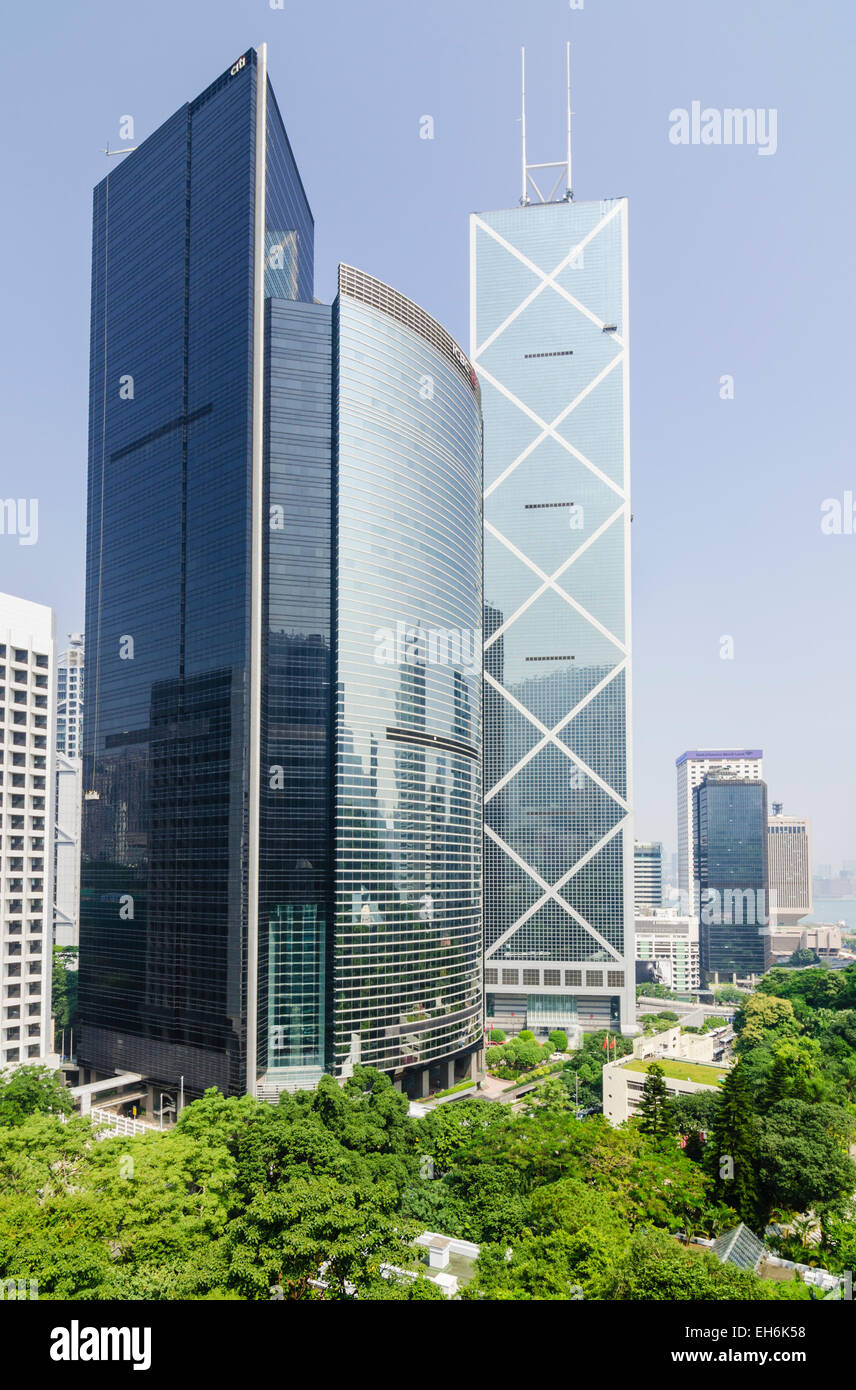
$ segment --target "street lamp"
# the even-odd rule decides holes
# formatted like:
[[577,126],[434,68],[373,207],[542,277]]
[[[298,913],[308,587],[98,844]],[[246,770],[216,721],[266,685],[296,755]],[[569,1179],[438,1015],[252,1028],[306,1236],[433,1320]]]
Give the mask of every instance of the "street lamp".
[[166,1107],[167,1113],[175,1113],[176,1109],[175,1100],[174,1096],[170,1093],[161,1091],[159,1094],[159,1101],[160,1129],[163,1130],[163,1124],[164,1108],[163,1101],[165,1096],[172,1103]]

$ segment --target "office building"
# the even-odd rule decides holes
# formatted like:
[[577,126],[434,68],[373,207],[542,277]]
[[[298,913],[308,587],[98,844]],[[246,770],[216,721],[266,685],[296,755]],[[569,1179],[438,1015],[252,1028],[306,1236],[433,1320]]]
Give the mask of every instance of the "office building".
[[82,737],[84,686],[84,639],[82,633],[70,633],[68,648],[59,655],[57,665],[57,751],[72,759],[80,756]]
[[524,151],[522,206],[474,215],[471,220],[471,352],[482,387],[485,457],[485,989],[488,1016],[524,1015],[529,1028],[635,1028],[633,925],[633,831],[630,729],[630,497],[629,493],[627,200],[572,201],[569,150],[554,190],[543,192]]
[[95,190],[87,633],[90,673],[85,713],[79,1057],[99,1073],[126,1067],[157,1083],[270,1096],[370,1063],[415,1095],[462,1074],[482,1040],[480,850],[481,668],[481,422],[478,381],[463,351],[423,310],[378,280],[343,265],[333,306],[313,301],[313,220],[267,75],[265,46],[250,50],[131,154]]
[[678,889],[681,896],[681,908],[692,916],[698,913],[698,897],[692,895],[695,835],[694,818],[694,791],[709,772],[729,777],[759,780],[763,777],[763,750],[696,750],[687,750],[676,760],[677,778],[677,859]]
[[54,831],[54,945],[66,947],[77,947],[79,942],[81,825],[82,813],[82,759],[56,752],[55,795],[56,816]]
[[704,983],[756,977],[769,968],[771,957],[767,839],[767,789],[764,781],[726,778],[708,773],[694,792],[695,875],[700,897],[700,965]]
[[663,850],[661,842],[637,842],[634,847],[634,897],[636,914],[647,908],[660,908],[663,904]]
[[54,1064],[51,1030],[52,920],[53,887],[52,830],[54,819],[54,746],[56,713],[55,622],[51,608],[0,593],[0,901],[0,1069],[21,1064]]
[[697,920],[664,908],[659,910],[637,913],[635,921],[636,961],[650,967],[653,980],[678,993],[688,993],[700,988],[700,970]]
[[782,811],[781,804],[777,802],[778,814],[769,816],[767,842],[771,901],[775,908],[775,921],[780,927],[796,926],[802,918],[813,912],[810,822],[804,818],[785,816]]
[[57,662],[56,783],[55,794],[56,818],[54,833],[54,943],[59,946],[78,947],[79,941],[81,822],[82,812],[82,737],[84,682],[84,641],[82,633],[70,633],[68,648],[59,655]]

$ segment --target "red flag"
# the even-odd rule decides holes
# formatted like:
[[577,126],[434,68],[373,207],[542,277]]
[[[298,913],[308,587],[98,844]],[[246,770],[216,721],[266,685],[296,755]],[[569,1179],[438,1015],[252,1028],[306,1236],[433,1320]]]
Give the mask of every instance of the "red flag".
[[608,1036],[608,1032],[603,1041],[602,1050],[607,1050],[608,1046],[609,1034]]
[[614,1050],[616,1045],[616,1038],[612,1037],[610,1044],[611,1049]]

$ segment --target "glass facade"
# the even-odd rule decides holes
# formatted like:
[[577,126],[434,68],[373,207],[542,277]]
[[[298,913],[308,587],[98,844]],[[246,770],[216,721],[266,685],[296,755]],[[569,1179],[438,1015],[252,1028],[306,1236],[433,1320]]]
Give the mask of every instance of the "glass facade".
[[703,976],[762,974],[771,964],[771,938],[768,931],[767,786],[762,780],[720,780],[707,776],[695,790],[695,876],[699,884],[700,906],[700,965]]
[[269,299],[266,330],[266,496],[263,511],[268,521],[264,591],[259,870],[259,938],[258,1065],[268,1087],[307,1083],[321,1075],[329,1049],[328,954],[330,947],[332,852],[330,832],[332,644],[333,314],[329,306]]
[[[532,1018],[545,1016],[546,989],[569,999],[567,1013],[594,1027],[603,1016],[633,1024],[633,843],[630,786],[629,446],[628,442],[626,201],[542,204],[473,216],[471,229],[473,357],[482,384],[484,421],[485,749],[485,938],[487,983],[512,994],[526,986]],[[609,968],[590,972],[571,968],[596,962]]]
[[364,1063],[390,1070],[422,1064],[477,1044],[482,1036],[481,961],[481,422],[477,382],[465,358],[439,326],[403,297],[369,277],[342,266],[337,311],[338,437],[336,551],[335,832],[336,836],[335,1069]]
[[79,1061],[99,1073],[136,1070],[153,1083],[275,1095],[364,1062],[395,1072],[472,1050],[481,1040],[481,420],[478,383],[465,355],[424,311],[378,281],[343,266],[334,307],[313,302],[313,221],[265,69],[264,48],[249,52],[148,139],[96,188],[94,204],[87,594],[89,693],[85,710]]
[[[121,162],[94,191],[87,586],[90,695],[85,708],[79,1054],[82,1064],[107,1072],[125,1066],[173,1086],[181,1074],[189,1091],[212,1084],[237,1092],[245,1086],[248,931],[250,676],[254,319],[258,116],[263,78],[253,49]],[[271,92],[267,89],[266,289],[312,298],[312,220]]]

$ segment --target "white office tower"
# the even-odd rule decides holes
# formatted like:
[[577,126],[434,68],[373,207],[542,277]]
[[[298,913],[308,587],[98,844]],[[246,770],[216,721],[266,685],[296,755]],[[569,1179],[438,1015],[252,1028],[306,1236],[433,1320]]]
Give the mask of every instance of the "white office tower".
[[0,593],[0,841],[0,1068],[30,1063],[56,1065],[51,1039],[51,1002],[55,729],[55,624],[52,609]]
[[59,656],[57,664],[57,751],[71,758],[79,758],[82,733],[84,666],[84,638],[82,633],[69,633],[69,647]]
[[471,219],[471,356],[481,384],[484,427],[484,546],[485,990],[487,1017],[511,1017],[543,1032],[552,1027],[635,1031],[631,682],[627,203],[624,198],[573,200],[569,154],[548,176],[523,156],[521,205],[478,214]]
[[698,909],[697,898],[690,897],[694,876],[694,790],[709,772],[718,777],[722,776],[744,780],[763,780],[763,754],[762,750],[688,750],[676,760],[677,776],[677,834],[678,884],[681,910],[691,915],[696,914]]
[[697,990],[700,986],[699,944],[696,919],[666,909],[662,909],[644,914],[637,914],[635,924],[636,962],[648,962],[652,967],[652,979],[679,993]]
[[813,909],[810,823],[807,819],[775,814],[768,818],[768,866],[771,906],[775,912],[776,924],[780,926],[794,926]]
[[636,842],[634,848],[634,900],[637,914],[647,909],[663,907],[663,857],[662,844],[658,842]]
[[54,943],[58,946],[79,946],[80,866],[80,845],[82,802],[82,758],[56,753],[56,812],[54,858]]

